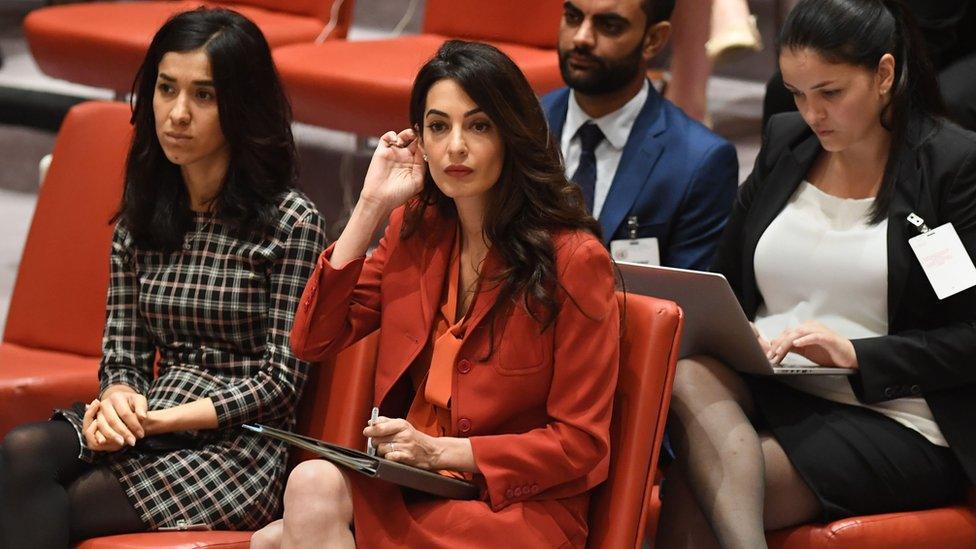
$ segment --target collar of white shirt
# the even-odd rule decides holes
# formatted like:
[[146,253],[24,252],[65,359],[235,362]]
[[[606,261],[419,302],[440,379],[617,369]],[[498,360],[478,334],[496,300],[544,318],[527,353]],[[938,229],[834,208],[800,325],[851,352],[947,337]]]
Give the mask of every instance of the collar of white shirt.
[[610,146],[618,150],[622,150],[626,144],[632,127],[645,103],[649,93],[649,82],[645,79],[640,91],[623,106],[619,109],[594,120],[586,114],[579,105],[573,91],[569,95],[567,115],[561,138],[561,145],[564,153],[568,150],[569,142],[573,140],[581,126],[591,120],[600,128]]

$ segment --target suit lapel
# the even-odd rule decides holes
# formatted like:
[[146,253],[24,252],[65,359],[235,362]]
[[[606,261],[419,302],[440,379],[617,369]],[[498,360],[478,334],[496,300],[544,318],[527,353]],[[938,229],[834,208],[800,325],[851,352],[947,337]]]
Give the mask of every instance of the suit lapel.
[[934,207],[930,204],[921,202],[922,175],[913,161],[913,151],[902,151],[903,159],[897,170],[894,191],[889,209],[887,233],[888,263],[888,313],[889,331],[893,325],[897,311],[904,293],[909,272],[912,266],[912,253],[907,241],[916,234],[914,227],[910,227],[906,218],[912,212],[920,215],[933,229],[936,223]]
[[397,269],[390,269],[385,275],[404,279],[404,283],[420,289],[400,295],[384,314],[394,314],[393,323],[401,329],[405,338],[395,340],[394,351],[381,357],[390,366],[377,371],[375,388],[377,402],[384,402],[388,394],[426,345],[430,338],[435,310],[439,305],[456,230],[456,220],[445,220],[428,209],[421,226],[413,236],[398,245],[410,256],[407,265]]
[[[667,123],[662,110],[662,98],[651,85],[647,99],[631,130],[612,183],[599,217],[605,243],[609,243],[646,184],[667,184],[663,181],[659,182],[648,181],[655,164],[665,149],[664,140],[658,137],[667,130]],[[644,192],[653,195],[653,190]]]
[[444,220],[439,217],[435,220],[427,220],[424,228],[429,234],[418,234],[410,239],[415,245],[415,253],[420,253],[422,270],[420,274],[420,286],[421,308],[423,320],[422,336],[421,340],[426,342],[429,338],[436,308],[440,305],[447,270],[456,235],[457,223],[456,219]]
[[563,130],[567,116],[569,95],[570,91],[568,87],[553,93],[557,94],[554,98],[551,105],[546,111],[546,116],[549,126],[550,132],[555,138],[557,143],[560,143]]

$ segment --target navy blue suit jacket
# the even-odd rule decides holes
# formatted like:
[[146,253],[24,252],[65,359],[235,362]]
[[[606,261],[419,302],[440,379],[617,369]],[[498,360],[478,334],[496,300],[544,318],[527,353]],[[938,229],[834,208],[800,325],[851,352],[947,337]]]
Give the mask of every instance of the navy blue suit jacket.
[[[701,270],[709,269],[736,194],[738,178],[738,163],[735,149],[731,144],[688,117],[651,87],[646,101],[632,128],[599,219],[606,246],[612,240],[630,238],[626,218],[636,215],[639,223],[638,237],[657,237],[662,265]],[[561,88],[540,99],[552,132],[559,140],[566,119],[570,89]]]

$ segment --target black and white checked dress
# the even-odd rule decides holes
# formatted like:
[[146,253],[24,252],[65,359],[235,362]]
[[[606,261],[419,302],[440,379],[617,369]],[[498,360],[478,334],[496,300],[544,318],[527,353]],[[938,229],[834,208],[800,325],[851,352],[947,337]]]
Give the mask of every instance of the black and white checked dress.
[[[197,447],[165,452],[147,452],[134,448],[115,453],[98,453],[88,450],[80,433],[82,419],[75,410],[60,410],[55,413],[75,425],[82,443],[81,459],[113,469],[132,504],[150,529],[177,525],[178,521],[207,524],[212,529],[257,529],[273,519],[279,511],[287,456],[285,445],[244,431],[239,425],[254,421],[289,429],[294,423],[294,414],[306,380],[308,365],[291,354],[289,336],[297,303],[326,239],[320,215],[305,196],[292,190],[279,203],[280,218],[272,233],[242,241],[225,224],[199,213],[181,251],[171,253],[147,252],[134,249],[126,229],[117,226],[113,237],[106,323],[99,376],[102,390],[113,384],[126,384],[148,397],[149,409],[164,409],[210,396],[216,409],[219,428],[196,433]],[[157,375],[153,377],[153,362],[157,350],[160,358]]]

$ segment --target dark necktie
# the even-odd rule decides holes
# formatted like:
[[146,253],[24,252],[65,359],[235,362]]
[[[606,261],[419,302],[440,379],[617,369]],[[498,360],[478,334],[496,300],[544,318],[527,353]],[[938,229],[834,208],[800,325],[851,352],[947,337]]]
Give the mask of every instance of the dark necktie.
[[580,139],[581,153],[578,166],[572,177],[572,181],[581,187],[587,212],[593,213],[595,186],[597,176],[595,150],[605,136],[597,125],[592,122],[587,122],[576,132]]

